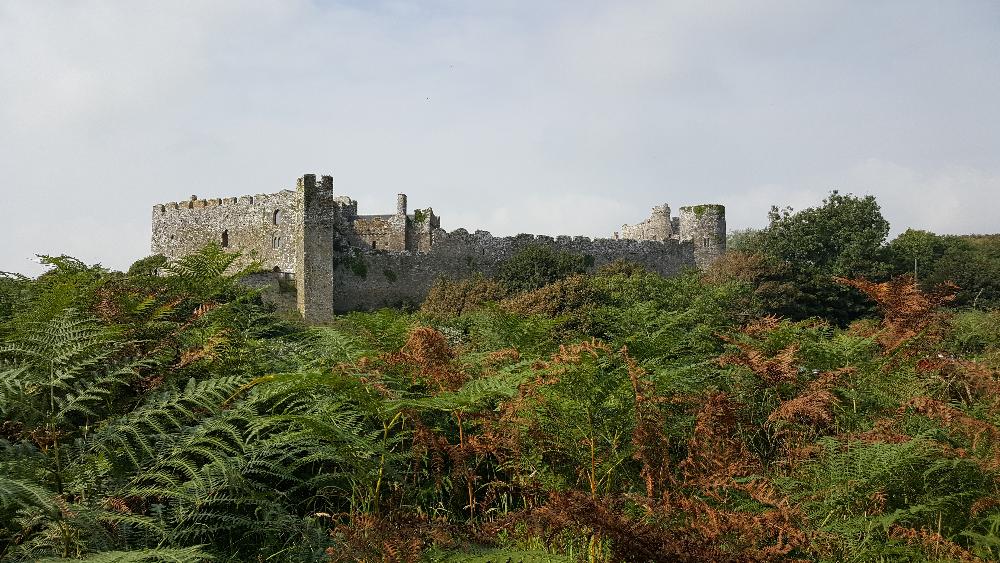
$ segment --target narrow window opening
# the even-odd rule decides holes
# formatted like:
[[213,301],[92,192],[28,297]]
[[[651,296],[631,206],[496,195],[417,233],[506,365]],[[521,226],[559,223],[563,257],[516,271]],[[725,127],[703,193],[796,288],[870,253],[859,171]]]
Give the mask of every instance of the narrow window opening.
[[707,247],[706,248],[711,246],[711,239],[709,238],[704,238],[703,241],[703,247]]
[[373,240],[371,244],[371,247],[374,251],[376,248],[376,241]]
[[279,236],[274,236],[272,239],[272,248],[275,249],[279,249],[281,246],[281,237]]
[[273,215],[272,220],[274,225],[279,225],[281,220],[281,211],[280,209],[276,209],[273,213]]
[[224,230],[222,234],[221,245],[224,249],[229,247],[229,235],[228,230]]

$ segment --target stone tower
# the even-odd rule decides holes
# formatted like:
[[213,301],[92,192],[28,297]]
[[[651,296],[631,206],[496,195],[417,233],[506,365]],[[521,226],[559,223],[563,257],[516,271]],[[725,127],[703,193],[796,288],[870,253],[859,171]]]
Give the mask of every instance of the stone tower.
[[300,224],[295,242],[297,306],[305,321],[311,323],[329,322],[333,315],[334,289],[334,240],[336,233],[338,206],[334,200],[332,176],[323,176],[317,185],[315,174],[306,174],[297,180],[296,203]]
[[692,241],[694,245],[694,255],[696,266],[702,269],[707,267],[725,253],[727,236],[725,213],[725,206],[717,204],[706,204],[701,205],[681,207],[679,211],[679,235],[681,241]]

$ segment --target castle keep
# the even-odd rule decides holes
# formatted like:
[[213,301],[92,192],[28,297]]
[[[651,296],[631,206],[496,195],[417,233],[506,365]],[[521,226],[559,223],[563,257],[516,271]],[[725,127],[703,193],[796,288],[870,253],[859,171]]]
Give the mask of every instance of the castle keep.
[[437,277],[460,278],[480,272],[488,276],[495,274],[502,263],[521,249],[531,245],[543,245],[585,256],[593,268],[620,259],[635,262],[663,275],[671,275],[687,267],[705,267],[726,251],[725,207],[718,205],[681,206],[678,217],[671,217],[669,205],[655,206],[649,219],[634,225],[624,225],[612,238],[524,235],[497,238],[485,231],[444,231],[431,208],[408,211],[406,194],[397,195],[395,214],[359,215],[356,200],[334,194],[333,177],[308,174],[298,179],[295,190],[284,190],[277,193],[214,199],[198,199],[154,205],[152,215],[152,252],[174,260],[214,242],[227,249],[241,252],[244,263],[260,262],[274,278],[294,279],[297,308],[307,322],[325,322],[336,312],[420,303]]

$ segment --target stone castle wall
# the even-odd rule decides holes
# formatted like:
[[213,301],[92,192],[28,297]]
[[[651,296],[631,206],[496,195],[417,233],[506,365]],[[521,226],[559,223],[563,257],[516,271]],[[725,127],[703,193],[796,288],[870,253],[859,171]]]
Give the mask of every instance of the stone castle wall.
[[671,211],[669,205],[663,204],[664,205],[654,207],[650,217],[643,221],[634,225],[624,224],[619,233],[620,238],[625,239],[638,240],[642,241],[647,240],[664,241],[672,238],[676,235],[671,219]]
[[238,249],[243,253],[241,266],[255,260],[260,261],[268,271],[276,268],[283,272],[295,272],[295,242],[299,234],[299,210],[295,191],[285,190],[278,193],[215,199],[199,199],[155,205],[152,212],[152,254],[161,254],[172,260],[194,253],[210,243],[215,243],[231,249]]
[[357,237],[363,240],[365,244],[374,250],[402,251],[407,249],[407,240],[406,217],[399,215],[359,215],[354,222],[354,229]]
[[495,237],[484,231],[469,233],[462,228],[449,233],[439,229],[433,232],[434,246],[427,252],[373,252],[369,249],[354,249],[339,256],[334,270],[335,282],[334,310],[339,312],[405,305],[417,306],[421,303],[432,285],[439,278],[460,279],[479,273],[489,276],[496,274],[502,263],[527,246],[542,245],[588,257],[593,269],[617,260],[636,262],[663,275],[672,275],[694,266],[694,245],[689,241],[646,241],[522,235],[511,237]]
[[333,177],[308,174],[298,179],[296,189],[270,194],[205,200],[194,197],[188,201],[155,205],[152,214],[152,251],[173,260],[195,252],[211,242],[242,254],[240,266],[258,261],[287,291],[293,279],[297,308],[307,322],[325,322],[336,312],[420,303],[434,282],[441,277],[457,279],[480,273],[494,276],[504,262],[528,245],[542,245],[585,256],[593,269],[616,260],[629,260],[666,276],[689,267],[706,267],[726,250],[725,210],[720,204],[682,207],[679,218],[671,218],[668,205],[654,207],[652,217],[636,225],[624,225],[622,235],[611,239],[522,235],[498,238],[483,230],[470,233],[462,228],[449,233],[440,228],[440,220],[429,207],[407,215],[406,195],[398,194],[396,214],[357,215],[357,202],[345,196],[334,196]]

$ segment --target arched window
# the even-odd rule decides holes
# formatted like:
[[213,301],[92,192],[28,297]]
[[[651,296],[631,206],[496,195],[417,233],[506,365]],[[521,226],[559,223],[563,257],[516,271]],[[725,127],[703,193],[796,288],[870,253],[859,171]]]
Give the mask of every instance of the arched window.
[[279,249],[281,246],[281,237],[279,236],[274,236],[272,239],[272,248],[275,249]]
[[221,245],[224,249],[229,247],[229,235],[228,230],[224,230],[222,234],[221,241]]
[[280,224],[281,216],[281,210],[277,209],[273,212],[272,221],[274,225],[278,225]]

